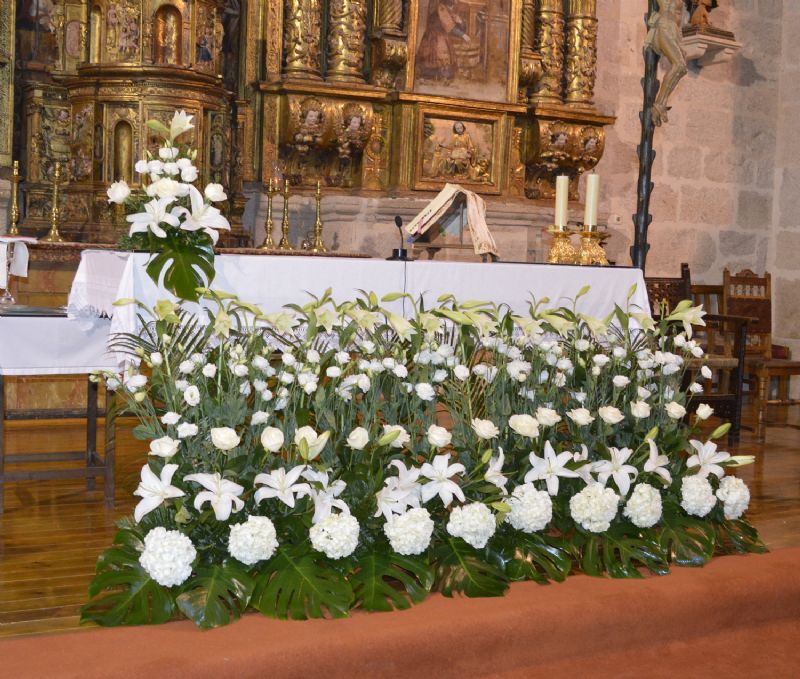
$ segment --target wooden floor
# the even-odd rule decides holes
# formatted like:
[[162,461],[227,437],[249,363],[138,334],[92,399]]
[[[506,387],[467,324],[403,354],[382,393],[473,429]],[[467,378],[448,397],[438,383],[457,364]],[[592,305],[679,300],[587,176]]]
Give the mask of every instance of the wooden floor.
[[[113,509],[105,508],[101,490],[87,491],[82,481],[18,482],[7,486],[5,513],[0,516],[0,638],[78,629],[78,609],[86,599],[86,592],[98,554],[111,543],[117,519],[131,512],[134,502],[132,492],[138,484],[139,470],[145,458],[146,446],[130,437],[130,427],[122,426],[118,434],[116,503]],[[736,452],[756,455],[757,464],[740,470],[739,474],[750,486],[753,497],[749,514],[770,549],[800,545],[800,430],[792,427],[769,427],[765,445],[758,445],[747,430]],[[80,424],[14,422],[7,426],[7,453],[80,449],[83,433]]]

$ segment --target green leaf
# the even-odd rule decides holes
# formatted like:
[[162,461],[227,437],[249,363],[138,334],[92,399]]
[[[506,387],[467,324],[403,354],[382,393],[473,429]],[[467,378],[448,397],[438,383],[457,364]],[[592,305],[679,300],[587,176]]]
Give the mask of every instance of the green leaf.
[[489,597],[502,596],[508,588],[509,583],[504,573],[500,568],[485,561],[480,553],[459,538],[449,537],[436,551],[436,587],[444,596],[451,597],[457,592],[470,597]]
[[267,616],[295,620],[324,617],[326,612],[333,618],[346,617],[354,597],[350,584],[320,556],[313,556],[303,548],[284,548],[262,568],[262,573],[257,577],[256,588],[251,601],[252,606]]
[[201,628],[212,628],[224,626],[237,619],[246,610],[254,589],[254,581],[245,568],[233,560],[229,560],[224,565],[206,566],[199,567],[191,579],[182,587],[183,591],[177,597],[177,605],[183,614]]
[[741,520],[728,520],[715,524],[716,534],[716,546],[725,553],[765,553],[769,551],[759,537],[756,529],[746,521]]
[[525,534],[520,532],[514,535],[515,556],[507,565],[507,573],[512,580],[530,580],[543,584],[551,580],[558,582],[563,582],[572,570],[573,562],[567,546],[561,538],[537,534]]
[[677,505],[665,504],[662,521],[663,525],[659,538],[661,548],[668,560],[682,566],[690,566],[697,567],[705,565],[713,556],[715,544],[715,532],[713,526],[708,522],[685,515]]
[[395,553],[384,553],[375,551],[358,559],[359,571],[349,578],[354,591],[356,605],[370,611],[390,611],[396,609],[403,610],[425,599],[433,584],[433,571],[423,559],[400,555]]
[[149,276],[157,283],[163,278],[163,286],[182,300],[195,301],[199,299],[198,288],[209,286],[215,277],[213,246],[188,242],[171,234],[165,239],[159,241],[161,248],[148,264],[146,269]]
[[146,121],[146,126],[150,129],[154,131],[166,139],[170,137],[170,129],[160,121],[154,119]]
[[663,575],[669,572],[668,566],[658,542],[652,535],[646,532],[627,534],[627,530],[633,530],[623,524],[612,528],[604,534],[589,536],[583,548],[581,564],[585,573],[594,576],[601,576],[604,572],[614,578],[639,578],[644,577],[639,569],[642,565],[655,574]]

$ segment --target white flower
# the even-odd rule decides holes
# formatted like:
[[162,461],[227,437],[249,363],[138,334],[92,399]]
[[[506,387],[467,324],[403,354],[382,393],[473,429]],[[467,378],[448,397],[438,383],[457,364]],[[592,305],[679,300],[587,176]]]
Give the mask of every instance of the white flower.
[[181,374],[189,374],[193,372],[195,368],[195,363],[190,360],[184,360],[179,365],[178,369]]
[[190,165],[181,169],[181,180],[187,183],[191,183],[197,180],[199,173],[198,169],[194,165]]
[[524,437],[531,438],[536,438],[539,434],[539,424],[536,418],[528,414],[514,414],[509,419],[509,427],[518,434]]
[[630,408],[632,416],[637,419],[643,419],[649,417],[651,413],[651,407],[645,400],[631,401]]
[[349,362],[351,357],[349,353],[345,351],[340,351],[335,354],[335,360],[341,365],[345,364]]
[[169,161],[171,162],[165,162],[163,168],[163,172],[168,175],[173,176],[178,174],[181,172],[180,168],[176,162]]
[[331,514],[310,528],[309,535],[312,546],[315,550],[324,553],[329,559],[338,559],[346,557],[352,554],[358,545],[359,525],[356,518],[348,514]]
[[665,455],[660,455],[655,442],[652,438],[648,438],[647,442],[649,446],[649,457],[644,466],[645,473],[654,473],[660,476],[668,487],[672,482],[672,478],[667,466],[669,463],[669,458]]
[[365,393],[369,391],[371,387],[371,381],[367,374],[361,374],[356,376],[355,377],[357,386],[361,391]]
[[526,533],[532,533],[543,530],[552,520],[552,501],[549,494],[545,491],[539,491],[531,484],[527,483],[516,487],[507,502],[511,508],[505,519],[516,529]]
[[624,414],[617,408],[613,406],[603,406],[598,409],[598,413],[601,419],[606,423],[612,425],[618,424],[624,420]]
[[330,435],[329,431],[318,434],[311,426],[303,426],[295,431],[294,441],[297,446],[300,446],[302,441],[305,441],[308,451],[307,460],[312,460],[319,456],[326,444]]
[[704,390],[703,386],[696,382],[694,382],[690,384],[688,389],[690,393],[694,394],[698,394],[703,392]]
[[160,418],[162,423],[166,425],[174,425],[178,423],[181,419],[181,415],[175,412],[169,411]]
[[227,479],[223,479],[219,473],[197,473],[185,476],[183,481],[193,481],[207,489],[197,494],[193,503],[196,510],[200,511],[204,503],[209,502],[213,508],[216,519],[220,521],[225,521],[229,518],[231,513],[240,511],[245,504],[239,496],[245,491],[242,486]]
[[575,478],[579,476],[577,472],[566,468],[565,465],[573,459],[573,453],[566,451],[556,455],[550,441],[546,441],[544,447],[544,456],[540,459],[534,452],[530,453],[529,458],[532,468],[524,477],[524,483],[540,480],[545,480],[549,494],[553,496],[558,493],[559,483],[559,477],[566,478]]
[[397,431],[400,434],[391,442],[390,446],[394,448],[402,448],[410,442],[410,434],[400,425],[394,425],[384,424],[383,427],[384,435]]
[[430,445],[434,447],[441,448],[448,446],[452,440],[452,436],[446,428],[431,424],[427,431],[427,440]]
[[479,438],[485,440],[489,440],[498,436],[500,432],[496,425],[489,420],[474,418],[472,421],[472,429]]
[[749,506],[750,498],[750,493],[748,487],[741,479],[731,476],[727,476],[721,480],[720,486],[716,493],[717,498],[723,502],[724,515],[726,519],[731,520],[739,519],[745,512]]
[[215,245],[219,237],[218,230],[225,229],[230,229],[230,224],[217,208],[205,203],[202,196],[194,186],[189,186],[190,211],[183,207],[174,207],[171,213],[177,217],[185,217],[179,228],[191,232],[201,230],[211,237]]
[[535,416],[540,426],[551,427],[556,425],[562,419],[558,413],[554,409],[545,407],[539,407],[536,411]]
[[611,521],[616,517],[619,503],[619,496],[610,488],[605,488],[599,484],[590,484],[570,499],[570,513],[573,519],[586,531],[597,533],[605,532],[609,529]]
[[228,543],[228,551],[234,558],[248,566],[252,566],[258,562],[270,559],[278,548],[278,542],[274,525],[268,517],[251,515],[245,523],[233,524],[230,528]]
[[[168,202],[164,204],[169,204],[178,198],[185,197],[188,193],[188,186],[169,177],[161,177],[146,187],[145,191],[150,198],[157,198]],[[170,214],[176,217],[173,209]]]
[[453,370],[454,376],[460,381],[466,381],[469,377],[470,373],[469,368],[463,365],[457,365]]
[[157,527],[148,532],[144,539],[144,549],[139,558],[139,563],[152,579],[164,587],[172,587],[182,584],[191,576],[193,563],[196,557],[196,551],[190,539],[185,535],[176,530],[168,530],[163,527]]
[[415,385],[415,390],[416,394],[421,400],[426,401],[431,401],[435,399],[436,393],[434,388],[431,384],[425,383],[420,383]]
[[255,411],[251,417],[251,426],[257,426],[265,423],[269,420],[270,414],[265,411]]
[[194,127],[191,121],[192,121],[193,115],[187,115],[185,110],[175,112],[170,123],[170,138],[173,142],[176,138]]
[[312,524],[317,524],[332,513],[335,507],[345,514],[349,514],[350,510],[346,503],[339,498],[346,488],[346,483],[340,479],[330,483],[328,471],[318,472],[308,467],[303,473],[303,477],[308,480],[320,484],[321,488],[311,487],[310,495],[314,503],[315,509],[312,519]]
[[617,388],[624,388],[630,384],[630,380],[627,376],[621,375],[616,375],[612,380],[613,385]]
[[159,352],[152,352],[149,357],[151,365],[156,366],[161,366],[163,363],[163,355]]
[[341,376],[342,372],[341,368],[337,366],[331,366],[326,369],[326,375],[331,378],[337,378]]
[[569,411],[565,414],[579,426],[589,426],[595,419],[591,414],[589,410],[585,408],[578,408]]
[[136,173],[143,174],[148,172],[148,161],[143,159],[139,160],[135,163],[134,169]]
[[420,485],[417,481],[421,470],[414,468],[407,469],[401,460],[393,460],[389,465],[396,467],[399,474],[395,477],[389,477],[385,479],[385,487],[376,494],[378,508],[374,516],[379,517],[382,513],[388,521],[393,514],[402,514],[408,507],[419,507],[421,498]]
[[502,469],[504,462],[504,452],[502,448],[498,448],[498,455],[491,457],[486,471],[484,475],[484,480],[494,485],[506,495],[506,491],[505,486],[508,480],[502,473]]
[[281,449],[284,443],[285,439],[283,432],[279,429],[275,427],[266,427],[260,437],[261,445],[269,452],[276,453]]
[[595,366],[601,368],[608,364],[611,359],[607,355],[603,354],[596,354],[592,359]]
[[160,148],[158,153],[161,160],[164,161],[174,160],[177,156],[179,152],[178,148],[165,146]]
[[254,480],[254,484],[264,486],[256,490],[254,499],[257,504],[265,499],[277,498],[292,509],[295,505],[295,499],[311,494],[311,487],[306,483],[296,483],[305,469],[305,465],[294,466],[290,471],[280,468],[268,473],[259,473]]
[[354,450],[363,450],[369,442],[369,433],[364,427],[357,427],[351,431],[347,439],[347,445]]
[[241,378],[247,376],[249,372],[248,367],[243,364],[236,364],[233,369],[234,375]]
[[182,439],[190,437],[197,435],[198,431],[198,425],[191,423],[183,422],[177,426],[177,430],[178,438]]
[[623,513],[635,526],[642,528],[649,528],[655,525],[660,520],[662,513],[662,501],[660,492],[648,484],[644,483],[636,484],[630,497],[627,501]]
[[609,477],[612,477],[618,488],[621,496],[626,496],[630,487],[630,480],[637,478],[638,472],[634,466],[625,464],[634,452],[628,448],[619,449],[615,447],[609,447],[609,453],[612,459],[608,460],[603,460],[595,463],[593,469],[598,475],[598,480],[601,485],[605,485]]
[[200,401],[200,395],[199,390],[196,386],[192,385],[185,389],[183,394],[184,400],[189,406],[193,407],[198,405]]
[[714,441],[709,441],[704,444],[697,440],[691,440],[690,445],[695,449],[696,453],[687,459],[687,467],[691,469],[699,467],[696,473],[699,477],[706,478],[712,473],[721,479],[724,475],[724,470],[719,463],[725,462],[731,458],[728,452],[717,452],[717,445]]
[[147,382],[147,378],[145,375],[137,374],[127,379],[125,383],[126,389],[132,393],[136,392],[140,388],[144,387]]
[[218,449],[222,451],[229,451],[238,446],[241,440],[235,430],[229,427],[210,428],[210,434],[213,445]]
[[434,497],[438,495],[446,508],[451,504],[454,496],[462,502],[466,499],[460,487],[450,478],[457,474],[466,472],[466,468],[461,463],[449,464],[450,455],[446,454],[435,456],[433,463],[425,463],[420,470],[421,475],[430,480],[422,486],[421,491],[422,502],[426,503]]
[[403,365],[397,364],[392,370],[393,374],[398,378],[403,379],[408,376],[408,369]]
[[717,499],[710,484],[706,478],[699,476],[687,476],[682,479],[681,493],[682,497],[681,506],[688,514],[702,518],[706,516],[712,509],[716,503]]
[[206,377],[212,379],[216,376],[217,368],[214,364],[210,364],[210,363],[203,366],[202,370],[202,374]]
[[711,370],[708,366],[702,366],[701,371],[700,371],[703,378],[710,380],[711,379],[713,374]]
[[179,446],[179,441],[175,440],[168,436],[165,436],[151,441],[149,447],[149,454],[152,455],[168,459],[172,457],[177,453]]
[[700,420],[705,420],[709,418],[714,412],[713,408],[707,404],[700,404],[696,411],[697,418]]
[[665,405],[665,409],[669,417],[677,420],[682,419],[686,415],[686,411],[685,407],[675,401],[671,401]]
[[131,191],[124,179],[111,184],[107,190],[108,202],[118,204],[123,204],[130,195]]
[[446,528],[447,532],[455,537],[459,537],[472,546],[477,549],[483,548],[494,534],[496,529],[496,521],[492,512],[485,504],[477,502],[454,508],[450,515]]
[[408,556],[421,554],[428,548],[434,529],[434,523],[427,509],[421,508],[413,508],[400,515],[390,517],[384,525],[383,530],[393,550],[399,554]]
[[184,492],[171,484],[172,478],[179,465],[165,464],[160,473],[160,477],[157,477],[147,464],[142,467],[140,475],[141,480],[139,485],[133,494],[142,498],[134,509],[134,518],[137,523],[147,514],[161,505],[165,500],[184,496]]
[[307,363],[314,365],[319,364],[321,357],[318,351],[313,349],[309,349],[306,353],[306,359]]

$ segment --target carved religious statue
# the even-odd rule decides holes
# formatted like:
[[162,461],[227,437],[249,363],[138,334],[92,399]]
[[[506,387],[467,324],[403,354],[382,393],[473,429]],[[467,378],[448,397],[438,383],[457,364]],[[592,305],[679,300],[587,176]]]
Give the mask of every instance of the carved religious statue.
[[670,65],[667,73],[662,82],[654,103],[652,113],[653,123],[659,127],[663,122],[668,122],[668,102],[669,98],[681,79],[688,73],[686,58],[682,48],[682,33],[681,26],[683,7],[683,0],[657,0],[659,9],[651,15],[648,21],[649,30],[645,40],[644,50],[653,49],[661,58],[666,58]]
[[709,12],[718,6],[718,0],[687,0],[691,14],[689,22],[691,26],[696,26],[701,28],[710,26]]

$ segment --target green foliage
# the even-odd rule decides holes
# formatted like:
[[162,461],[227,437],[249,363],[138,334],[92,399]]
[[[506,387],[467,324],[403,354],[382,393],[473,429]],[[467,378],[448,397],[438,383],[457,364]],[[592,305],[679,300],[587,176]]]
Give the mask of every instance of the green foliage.
[[229,560],[222,565],[206,566],[198,567],[192,577],[183,586],[182,591],[177,597],[177,604],[182,613],[201,628],[210,628],[224,626],[239,618],[249,604],[255,584],[253,579],[245,568],[233,560]]
[[509,583],[506,575],[500,567],[486,561],[478,551],[459,538],[447,537],[435,552],[436,576],[436,589],[446,596],[451,597],[455,594],[463,594],[469,597],[491,597],[502,596],[507,590]]
[[657,540],[647,532],[636,533],[634,529],[628,531],[624,525],[618,525],[601,535],[589,535],[582,546],[581,567],[586,574],[599,577],[605,573],[614,578],[642,578],[641,566],[647,569],[658,576],[668,574],[668,566]]
[[769,551],[759,537],[755,528],[744,520],[728,520],[714,524],[716,536],[716,545],[718,550],[724,553],[765,553]]
[[179,234],[169,233],[166,239],[160,240],[160,248],[147,265],[147,273],[155,281],[163,280],[163,286],[179,298],[190,301],[197,301],[199,297],[198,288],[209,287],[215,276],[213,248],[210,243],[193,242]]
[[664,526],[660,529],[659,543],[668,560],[682,566],[690,566],[697,567],[705,565],[713,556],[715,545],[715,535],[714,526],[705,521],[683,514],[677,504],[665,503],[662,521]]
[[569,543],[561,538],[546,535],[518,533],[508,537],[504,543],[513,551],[513,557],[508,562],[506,571],[510,579],[516,581],[530,580],[544,585],[550,581],[563,582],[572,571],[573,561]]
[[356,572],[349,578],[354,591],[356,606],[371,611],[390,611],[394,609],[407,609],[413,604],[424,600],[433,585],[433,571],[424,557],[410,557],[392,553],[373,551],[358,558]]

